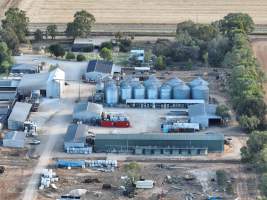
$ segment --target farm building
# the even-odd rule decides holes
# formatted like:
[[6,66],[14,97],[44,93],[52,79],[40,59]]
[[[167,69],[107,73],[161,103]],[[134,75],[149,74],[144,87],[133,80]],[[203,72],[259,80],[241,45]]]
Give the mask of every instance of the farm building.
[[130,58],[131,58],[135,57],[139,62],[143,63],[144,61],[145,55],[145,51],[143,50],[134,49],[136,50],[131,50],[130,53]]
[[224,134],[214,133],[189,134],[184,133],[174,134],[159,134],[155,133],[147,134],[96,134],[94,150],[97,152],[109,152],[141,154],[154,155],[162,154],[167,155],[195,155],[206,154],[212,152],[224,152]]
[[64,138],[64,148],[67,153],[79,153],[88,154],[92,152],[92,147],[90,147],[88,146],[86,141],[88,134],[88,128],[86,125],[80,124],[72,124],[70,125],[69,126],[67,132]]
[[93,82],[97,82],[103,79],[108,76],[113,76],[115,72],[116,73],[121,73],[121,68],[112,62],[100,60],[90,60],[88,64],[86,74],[85,72],[85,77],[86,81]]
[[33,90],[40,90],[40,94],[43,96],[51,98],[59,98],[62,96],[64,88],[65,78],[65,72],[58,68],[50,72],[34,74],[27,74],[23,76],[20,83],[19,84],[18,89],[18,93],[23,96],[29,96]]
[[23,148],[25,144],[25,140],[26,134],[27,133],[15,131],[11,131],[11,132],[6,133],[3,139],[3,146],[6,147],[10,147]]
[[24,127],[24,122],[28,119],[32,105],[33,104],[18,102],[16,102],[15,106],[14,106],[10,115],[8,119],[8,129],[15,130],[22,130]]
[[11,71],[10,73],[15,74],[32,74],[39,73],[40,71],[40,66],[35,64],[28,64],[25,63],[21,64],[16,64],[12,66]]
[[90,124],[95,122],[96,119],[100,119],[101,115],[103,111],[103,106],[99,104],[87,102],[81,102],[75,105],[77,106],[74,107],[73,116],[73,121],[78,122],[76,121],[81,121],[81,122]]
[[215,114],[217,106],[213,104],[197,104],[195,105],[191,105],[188,107],[188,111],[189,117],[191,123],[199,123],[202,129],[203,128],[208,128],[210,124],[219,124],[221,121],[221,117]]
[[94,50],[94,43],[92,39],[88,38],[76,38],[73,43],[71,51],[72,50],[74,52],[90,52]]

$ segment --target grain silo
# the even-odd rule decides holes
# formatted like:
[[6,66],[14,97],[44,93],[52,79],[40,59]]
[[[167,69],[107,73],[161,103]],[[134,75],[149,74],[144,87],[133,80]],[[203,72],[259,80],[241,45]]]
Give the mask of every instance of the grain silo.
[[201,84],[192,88],[192,98],[195,99],[204,99],[207,103],[209,100],[209,90],[208,86],[204,84],[204,85]]
[[158,87],[155,85],[153,84],[149,84],[151,85],[146,86],[146,95],[147,99],[158,99]]
[[189,86],[192,88],[196,86],[203,85],[208,86],[209,84],[209,83],[200,77],[197,78],[193,80],[189,83]]
[[184,83],[183,81],[175,77],[169,79],[164,83],[170,85],[171,87],[175,87],[177,85]]
[[159,93],[160,99],[171,99],[172,95],[172,88],[171,86],[167,84],[163,84],[160,88]]
[[173,99],[190,99],[190,87],[184,83],[180,84],[179,84],[175,86],[174,85],[173,92]]
[[154,76],[149,76],[149,78],[145,81],[144,82],[144,86],[146,87],[150,85],[154,85],[158,87],[160,87],[161,84],[159,80]]
[[145,99],[145,88],[142,84],[138,83],[140,84],[136,84],[133,88],[133,98],[136,99]]
[[125,83],[121,85],[120,90],[120,97],[121,101],[125,102],[127,99],[132,99],[132,88],[130,84],[125,82]]
[[105,91],[105,96],[106,104],[110,105],[114,105],[118,103],[118,89],[116,85],[111,83],[107,85],[106,84]]

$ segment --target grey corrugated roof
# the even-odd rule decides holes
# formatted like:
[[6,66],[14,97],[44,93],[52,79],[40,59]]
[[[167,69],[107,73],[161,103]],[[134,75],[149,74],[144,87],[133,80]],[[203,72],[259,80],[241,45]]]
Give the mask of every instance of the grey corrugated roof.
[[35,90],[42,89],[46,89],[46,84],[49,77],[50,73],[39,73],[35,74],[25,74],[22,78],[18,86],[19,89],[27,89],[32,90],[37,89]]
[[20,63],[22,64],[17,64],[13,65],[11,70],[16,69],[16,70],[21,69],[25,69],[34,70],[34,71],[38,69],[39,67],[39,66],[34,64]]
[[10,140],[24,140],[26,136],[26,133],[19,131],[20,132],[16,131],[13,131],[6,133],[4,137],[5,140],[9,139]]
[[91,72],[95,71],[96,72],[105,73],[107,74],[112,72],[113,64],[112,62],[100,60],[92,60],[88,62],[87,72]]
[[64,138],[64,142],[84,142],[84,140],[87,135],[88,131],[88,127],[86,125],[82,124],[73,124],[69,125],[67,132]]
[[14,91],[8,92],[10,91],[2,91],[4,92],[0,91],[0,101],[3,101],[14,100],[16,96],[16,92]]
[[153,133],[144,133],[140,134],[96,134],[95,140],[117,140],[119,139],[124,140],[224,140],[224,135],[220,133],[185,133],[173,134]]
[[21,122],[25,122],[26,121],[31,109],[32,105],[33,104],[18,102],[16,102],[15,106],[14,106],[10,115],[8,119],[9,120],[17,121]]

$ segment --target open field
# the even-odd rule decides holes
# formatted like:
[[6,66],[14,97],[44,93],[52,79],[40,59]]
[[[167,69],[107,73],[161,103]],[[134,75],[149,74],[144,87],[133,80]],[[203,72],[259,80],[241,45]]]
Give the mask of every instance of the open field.
[[[263,38],[254,38],[252,41],[252,45],[254,53],[258,60],[265,74],[267,74],[267,38],[265,37]],[[265,102],[267,102],[267,83],[264,83],[265,97]]]
[[137,0],[81,0],[74,1],[70,0],[21,0],[19,6],[19,7],[27,12],[31,22],[36,23],[43,23],[47,22],[52,23],[66,23],[72,20],[73,15],[76,11],[84,9],[92,13],[96,18],[97,23],[166,23],[168,24],[175,23],[190,19],[199,22],[205,23],[220,19],[229,12],[245,12],[251,15],[257,24],[266,24],[267,20],[267,2],[263,0],[254,1],[256,0],[216,0],[203,0],[199,1],[191,0],[183,1],[185,0],[155,0],[151,1]]

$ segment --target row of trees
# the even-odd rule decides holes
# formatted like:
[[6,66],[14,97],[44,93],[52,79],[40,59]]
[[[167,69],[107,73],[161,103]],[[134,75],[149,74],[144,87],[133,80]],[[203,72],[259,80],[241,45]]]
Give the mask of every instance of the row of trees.
[[224,66],[228,67],[227,62],[227,58],[226,54],[230,51],[232,47],[232,43],[231,39],[237,29],[246,34],[253,30],[254,24],[252,20],[249,15],[241,13],[236,13],[232,14],[229,14],[221,20],[214,22],[210,24],[203,24],[195,23],[191,21],[187,21],[177,24],[176,35],[176,41],[172,42],[168,40],[158,40],[156,44],[153,49],[153,53],[158,56],[164,56],[167,63],[176,62],[186,62],[190,61],[195,62],[203,62],[206,66],[219,67]]

